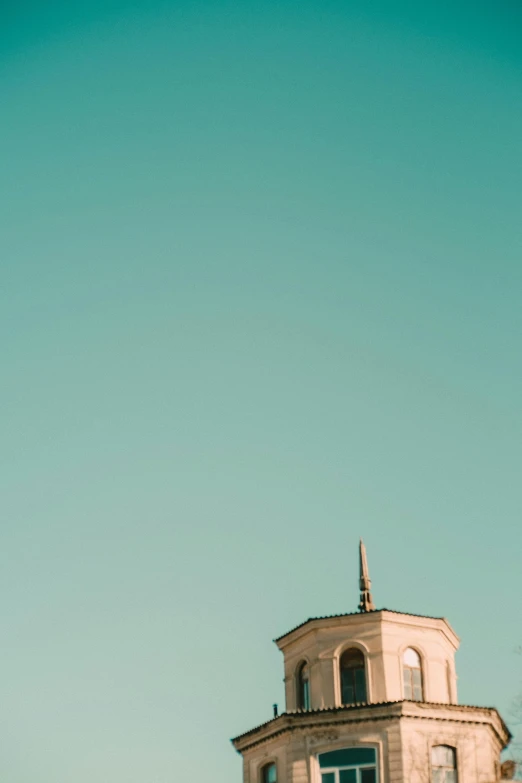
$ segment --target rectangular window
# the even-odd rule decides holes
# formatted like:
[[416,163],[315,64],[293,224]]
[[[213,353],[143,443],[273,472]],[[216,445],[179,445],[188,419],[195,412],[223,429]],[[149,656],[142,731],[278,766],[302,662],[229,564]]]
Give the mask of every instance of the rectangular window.
[[432,783],[457,783],[457,763],[456,750],[453,746],[440,745],[433,746],[431,754],[432,770]]
[[328,752],[319,755],[319,764],[321,768],[321,783],[377,783],[376,752],[374,748],[366,746],[347,748]]

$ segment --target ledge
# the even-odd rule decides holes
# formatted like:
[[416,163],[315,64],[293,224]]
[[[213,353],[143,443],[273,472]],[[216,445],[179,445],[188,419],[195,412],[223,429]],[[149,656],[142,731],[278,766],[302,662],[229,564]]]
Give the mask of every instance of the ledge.
[[508,744],[512,736],[497,710],[492,707],[480,707],[469,705],[406,701],[402,700],[393,702],[368,703],[308,710],[299,710],[286,712],[230,740],[237,751],[241,753],[251,747],[281,734],[300,729],[344,724],[407,718],[425,720],[436,720],[453,721],[461,723],[489,723],[497,736],[503,748]]
[[459,643],[459,638],[451,626],[446,618],[415,614],[407,612],[402,612],[385,608],[381,608],[367,612],[355,612],[314,617],[309,618],[274,640],[279,649],[283,649],[286,645],[281,643],[309,624],[316,624],[320,626],[332,620],[341,620],[345,618],[357,618],[361,621],[377,619],[380,614],[382,620],[387,615],[393,615],[398,620],[399,617],[412,618],[417,618],[421,620],[428,620],[437,623],[443,623],[449,631],[453,642],[457,648]]

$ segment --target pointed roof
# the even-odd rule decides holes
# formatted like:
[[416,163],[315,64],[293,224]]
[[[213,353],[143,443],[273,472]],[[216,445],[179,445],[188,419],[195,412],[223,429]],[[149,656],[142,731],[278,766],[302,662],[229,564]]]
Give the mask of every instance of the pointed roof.
[[375,605],[373,602],[370,590],[371,590],[371,581],[369,577],[369,572],[368,568],[366,551],[364,543],[361,537],[359,545],[360,577],[359,581],[360,589],[360,600],[358,608],[360,612],[367,612],[375,610]]

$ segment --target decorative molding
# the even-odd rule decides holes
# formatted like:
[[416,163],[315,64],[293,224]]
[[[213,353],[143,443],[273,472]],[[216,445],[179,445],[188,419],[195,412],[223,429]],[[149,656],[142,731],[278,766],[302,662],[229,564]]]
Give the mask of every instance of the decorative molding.
[[314,743],[323,742],[329,742],[337,740],[340,736],[340,732],[332,729],[330,730],[316,731],[311,734],[310,738],[311,742],[316,742]]

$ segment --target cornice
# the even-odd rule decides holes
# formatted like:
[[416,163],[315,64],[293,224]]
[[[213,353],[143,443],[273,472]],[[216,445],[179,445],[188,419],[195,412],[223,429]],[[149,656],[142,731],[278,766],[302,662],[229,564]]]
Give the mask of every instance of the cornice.
[[[446,618],[421,615],[383,608],[367,612],[356,612],[309,618],[281,636],[277,637],[274,641],[280,650],[284,650],[287,646],[309,631],[330,625],[333,620],[341,621],[346,620],[346,625],[371,622],[403,622],[409,625],[415,624],[415,620],[421,621],[421,625],[435,627],[442,631],[453,646],[458,649],[460,640]],[[428,624],[422,621],[429,621]]]
[[471,724],[490,725],[502,747],[506,746],[512,737],[496,708],[421,702],[397,701],[326,708],[315,710],[287,712],[238,736],[231,740],[236,750],[241,753],[278,736],[298,730],[310,730],[316,728],[390,720],[410,719],[415,720],[432,720]]

